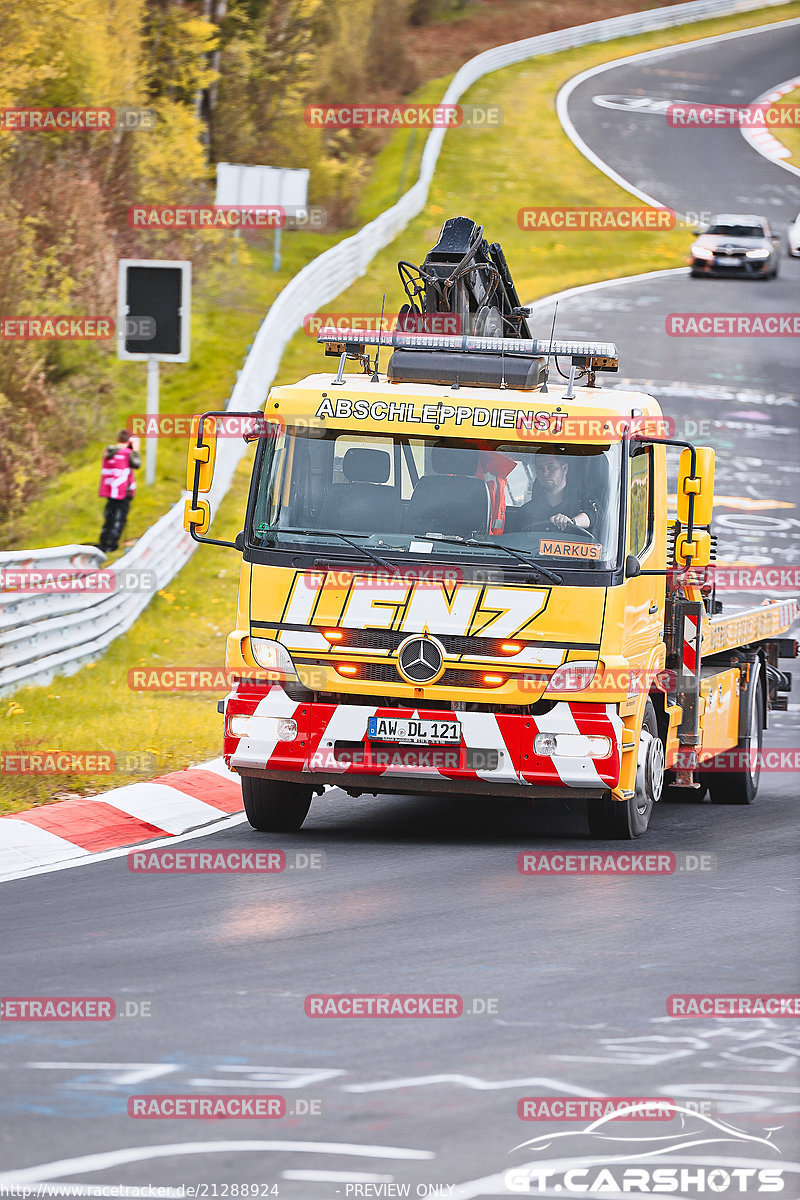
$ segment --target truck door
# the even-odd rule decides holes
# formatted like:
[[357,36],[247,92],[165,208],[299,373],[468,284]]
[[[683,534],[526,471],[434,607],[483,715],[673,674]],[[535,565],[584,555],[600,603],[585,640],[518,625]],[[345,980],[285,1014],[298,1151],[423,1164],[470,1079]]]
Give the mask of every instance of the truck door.
[[[643,570],[653,569],[661,565],[654,560],[654,477],[653,448],[649,446],[635,447],[629,459],[628,472],[626,553],[638,557]],[[663,626],[663,577],[642,575],[627,580],[624,651],[626,657],[637,664],[661,638]]]

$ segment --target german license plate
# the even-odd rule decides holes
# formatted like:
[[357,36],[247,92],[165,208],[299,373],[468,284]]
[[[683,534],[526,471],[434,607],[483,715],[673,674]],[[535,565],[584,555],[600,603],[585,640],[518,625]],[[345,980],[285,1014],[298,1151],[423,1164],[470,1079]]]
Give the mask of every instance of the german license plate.
[[371,740],[423,745],[438,743],[459,744],[461,739],[461,729],[460,722],[453,720],[437,720],[414,718],[369,717],[368,722],[368,736]]
[[721,266],[729,266],[733,267],[742,265],[742,259],[737,257],[731,257],[727,258],[720,258],[716,260],[716,265]]

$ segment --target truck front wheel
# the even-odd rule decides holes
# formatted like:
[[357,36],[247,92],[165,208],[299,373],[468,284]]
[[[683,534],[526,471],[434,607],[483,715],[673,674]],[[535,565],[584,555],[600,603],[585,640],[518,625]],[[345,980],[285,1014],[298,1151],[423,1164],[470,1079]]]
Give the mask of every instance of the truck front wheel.
[[254,829],[263,832],[286,832],[299,830],[308,812],[313,794],[311,787],[282,781],[242,776],[242,789],[244,809],[249,822]]
[[648,700],[646,704],[639,743],[635,794],[626,801],[615,801],[610,791],[588,801],[588,815],[590,831],[595,838],[632,840],[643,835],[647,830],[654,803],[659,800],[663,789],[664,761],[663,743],[659,739],[656,715],[652,702]]
[[[701,775],[701,781],[707,785],[711,803],[723,805],[747,805],[753,803],[759,786],[764,722],[763,683],[761,661],[756,659],[752,662],[750,683],[745,700],[747,707],[745,732],[734,751],[730,751],[713,760]],[[735,765],[733,770],[723,768],[730,765],[730,757]]]

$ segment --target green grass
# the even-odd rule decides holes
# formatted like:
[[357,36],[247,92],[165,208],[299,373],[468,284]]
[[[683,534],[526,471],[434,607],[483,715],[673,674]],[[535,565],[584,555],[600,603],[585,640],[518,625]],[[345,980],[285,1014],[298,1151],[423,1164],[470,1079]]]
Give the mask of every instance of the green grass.
[[[426,209],[397,240],[374,259],[367,274],[324,311],[378,311],[384,289],[389,312],[402,298],[395,265],[399,257],[421,262],[445,217],[466,211],[484,224],[488,238],[502,243],[523,300],[531,300],[561,288],[604,278],[685,264],[687,231],[549,235],[524,232],[517,227],[517,209],[524,205],[627,205],[635,202],[583,158],[565,137],[555,116],[555,95],[560,85],[580,70],[622,55],[799,14],[799,4],[582,49],[514,66],[473,87],[465,101],[499,103],[505,111],[504,125],[492,135],[463,129],[448,132]],[[137,692],[128,688],[128,672],[134,667],[223,667],[226,634],[234,623],[239,556],[232,550],[202,546],[169,586],[156,597],[132,628],[95,664],[43,688],[27,688],[0,702],[1,743],[10,753],[54,748],[76,752],[144,750],[156,754],[159,774],[218,755],[222,749],[215,694]],[[228,302],[200,313],[196,346],[225,345],[229,354],[241,354],[257,324],[263,297],[269,302],[272,280],[228,273]],[[161,410],[189,411],[216,406],[229,395],[234,376],[231,363],[211,363],[192,381],[191,366],[166,369]],[[14,811],[57,798],[60,790],[95,791],[135,781],[136,776],[118,775],[64,778],[7,775],[0,779],[0,811]],[[402,133],[380,153],[361,207],[364,219],[393,202],[409,135]],[[60,522],[50,541],[70,541],[81,527],[70,506],[84,503],[83,521],[99,502],[87,500],[83,492],[96,490],[96,464],[90,465],[79,482],[63,481],[65,491],[47,498]],[[176,497],[183,480],[185,444],[159,444],[163,469],[172,482],[161,491],[162,502],[142,496],[134,504],[131,528],[139,532]],[[213,534],[231,538],[240,527],[248,480],[248,453],[215,517]],[[324,359],[311,337],[301,333],[293,339],[282,360],[278,381],[283,383],[320,369]],[[119,412],[142,411],[143,368],[120,363],[120,371],[141,372],[141,390],[134,405],[128,391]],[[423,98],[441,97],[447,81],[426,84]],[[287,252],[286,273],[299,269],[298,257]],[[614,337],[612,317],[608,327],[595,331],[598,338]],[[263,252],[260,266],[268,276],[267,252]]]
[[[782,160],[796,166],[800,166],[800,126],[783,126],[775,125],[772,129],[774,135],[785,147],[791,151],[791,158]],[[800,87],[782,97],[777,105],[773,106],[779,109],[783,106],[800,106]]]

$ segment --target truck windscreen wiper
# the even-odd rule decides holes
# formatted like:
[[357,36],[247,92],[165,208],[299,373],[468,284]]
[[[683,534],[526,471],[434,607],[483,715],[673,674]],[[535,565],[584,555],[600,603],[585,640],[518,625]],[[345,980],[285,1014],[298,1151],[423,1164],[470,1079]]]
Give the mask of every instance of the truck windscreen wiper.
[[436,533],[430,534],[414,535],[415,539],[420,537],[457,545],[473,545],[489,549],[499,549],[516,559],[556,584],[562,584],[563,578],[532,559],[499,542],[491,542],[473,538],[466,539]]
[[[380,557],[340,532],[321,529],[317,530],[310,530],[282,527],[278,532],[299,534],[311,536],[317,534],[336,537],[343,541],[348,545],[386,570],[395,574],[399,573],[399,568],[395,565]],[[373,536],[368,533],[360,536]]]

